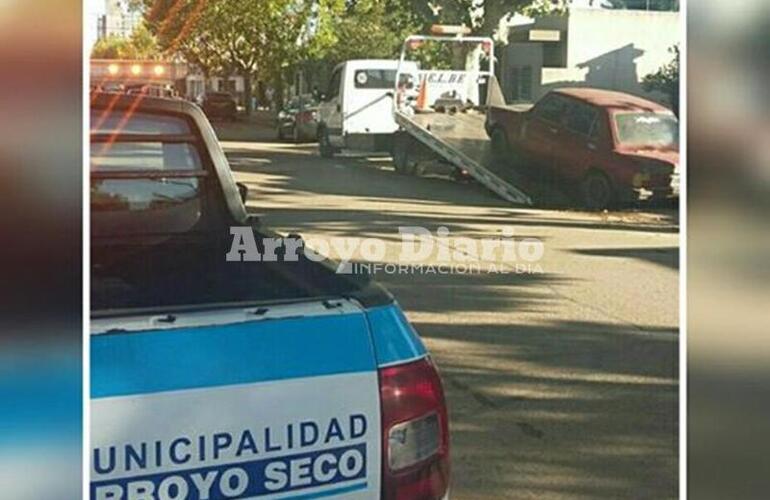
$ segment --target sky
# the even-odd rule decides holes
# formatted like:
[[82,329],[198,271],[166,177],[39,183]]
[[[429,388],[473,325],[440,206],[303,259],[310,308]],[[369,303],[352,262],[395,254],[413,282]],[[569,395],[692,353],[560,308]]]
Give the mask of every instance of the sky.
[[84,10],[85,14],[84,25],[84,44],[90,49],[96,41],[97,33],[97,20],[100,15],[104,14],[105,6],[105,0],[83,0],[85,6]]

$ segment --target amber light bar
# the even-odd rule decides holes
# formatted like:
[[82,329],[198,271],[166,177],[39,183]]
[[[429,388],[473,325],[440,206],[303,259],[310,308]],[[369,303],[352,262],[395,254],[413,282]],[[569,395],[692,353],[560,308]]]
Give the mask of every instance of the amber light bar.
[[186,65],[162,61],[109,60],[91,60],[90,65],[91,81],[127,80],[136,81],[156,82],[160,81],[171,82],[184,77],[187,72]]

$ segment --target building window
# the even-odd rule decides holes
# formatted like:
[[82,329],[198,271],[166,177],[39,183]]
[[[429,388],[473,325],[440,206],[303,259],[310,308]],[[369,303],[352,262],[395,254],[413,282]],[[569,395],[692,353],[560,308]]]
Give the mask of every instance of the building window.
[[550,68],[567,68],[567,58],[566,43],[562,42],[550,42],[542,44],[543,56],[543,67]]
[[528,66],[514,66],[511,70],[511,94],[509,100],[513,102],[518,101],[532,101],[532,86],[533,73],[532,66],[526,65]]

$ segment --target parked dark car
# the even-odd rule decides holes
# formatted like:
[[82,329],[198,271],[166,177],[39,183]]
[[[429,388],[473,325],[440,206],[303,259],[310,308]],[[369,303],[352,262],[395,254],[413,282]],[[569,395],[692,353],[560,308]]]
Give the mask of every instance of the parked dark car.
[[533,106],[490,106],[487,112],[486,129],[492,140],[493,151],[499,159],[548,169],[565,182],[578,186],[581,199],[586,208],[601,209],[618,202],[679,196],[679,124],[674,114],[662,105],[636,96],[614,91],[584,88],[569,88],[550,91]]
[[237,104],[235,99],[232,94],[225,92],[209,92],[204,95],[201,101],[201,106],[204,112],[209,119],[220,119],[235,120],[237,113]]
[[309,94],[296,96],[288,101],[285,107],[277,114],[277,135],[280,140],[292,139],[294,142],[311,141],[316,139],[318,123],[318,100]]

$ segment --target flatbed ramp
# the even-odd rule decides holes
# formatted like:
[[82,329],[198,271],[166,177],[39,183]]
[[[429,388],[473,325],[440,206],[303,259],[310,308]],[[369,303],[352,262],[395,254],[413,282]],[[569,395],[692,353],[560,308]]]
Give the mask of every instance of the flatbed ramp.
[[432,112],[417,113],[411,116],[399,112],[395,113],[396,122],[407,133],[451,164],[467,171],[473,178],[505,200],[518,204],[531,205],[533,200],[526,193],[517,187],[526,183],[521,175],[509,166],[495,160],[491,148],[491,143],[484,129],[485,115],[474,110],[452,114]]

